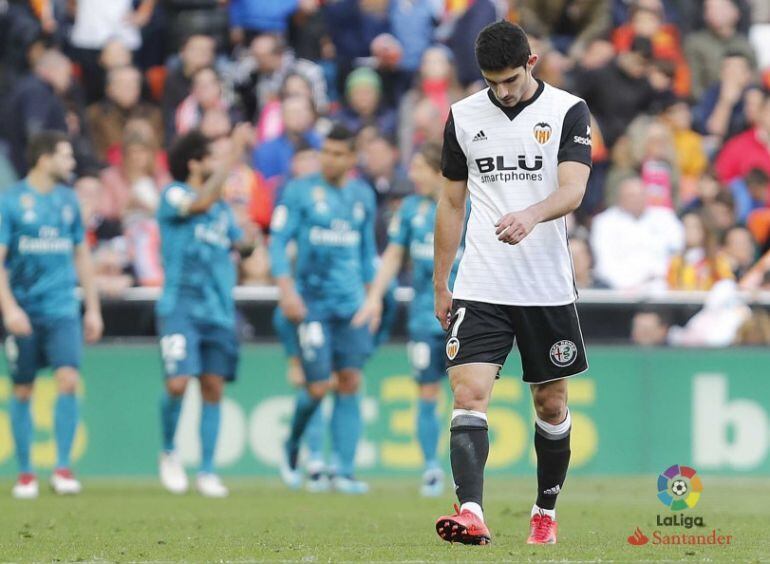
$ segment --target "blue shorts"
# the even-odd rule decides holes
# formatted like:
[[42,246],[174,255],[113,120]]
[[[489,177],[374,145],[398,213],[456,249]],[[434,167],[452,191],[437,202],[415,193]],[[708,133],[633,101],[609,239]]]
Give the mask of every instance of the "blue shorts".
[[174,314],[158,318],[158,330],[162,360],[166,377],[187,376],[199,376],[203,374],[211,374],[223,377],[227,381],[232,383],[236,378],[239,355],[239,344],[236,336],[235,329],[192,319],[183,314]]
[[82,330],[81,321],[77,316],[48,319],[31,319],[32,334],[25,337],[8,335],[5,340],[6,357],[13,382],[17,384],[31,384],[40,370],[49,367],[56,369],[64,367],[80,368],[82,352]]
[[275,308],[272,321],[273,327],[285,351],[287,357],[300,357],[299,345],[296,325],[286,318],[280,307]]
[[423,335],[411,335],[407,346],[408,355],[415,379],[420,384],[428,384],[440,381],[446,374],[445,334]]
[[303,368],[307,382],[315,382],[328,380],[332,372],[344,369],[361,369],[370,355],[373,347],[373,339],[368,327],[354,327],[350,325],[351,317],[319,321],[307,320],[298,326],[298,334]]

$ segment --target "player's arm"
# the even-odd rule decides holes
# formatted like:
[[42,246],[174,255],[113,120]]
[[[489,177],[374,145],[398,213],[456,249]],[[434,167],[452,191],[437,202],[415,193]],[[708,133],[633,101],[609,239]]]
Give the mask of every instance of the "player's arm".
[[294,280],[291,274],[291,266],[287,251],[289,241],[296,239],[300,226],[301,216],[299,185],[288,185],[282,202],[275,208],[271,222],[269,249],[271,272],[279,289],[279,306],[289,320],[295,323],[301,322],[307,314],[307,309],[301,297],[297,291]]
[[75,249],[75,266],[82,291],[85,311],[83,320],[84,328],[84,335],[87,342],[92,343],[98,341],[101,337],[104,329],[100,303],[90,251],[85,241],[78,243]]
[[2,311],[4,325],[7,331],[13,335],[22,336],[30,335],[32,333],[31,324],[28,317],[22,308],[18,304],[14,297],[10,287],[8,273],[5,267],[5,261],[7,253],[7,248],[4,244],[0,244],[0,308]]
[[537,224],[565,216],[578,208],[583,198],[591,169],[591,153],[590,114],[584,101],[580,101],[571,108],[565,116],[558,154],[558,188],[543,200],[523,210],[514,211],[503,216],[495,224],[496,234],[501,242],[513,245],[517,244],[525,238]]
[[445,127],[441,167],[445,179],[437,206],[434,235],[434,294],[435,314],[444,329],[448,328],[450,320],[452,297],[448,285],[451,272],[464,231],[466,210],[468,169],[467,158],[458,140],[452,111],[450,111]]
[[368,323],[371,332],[375,332],[378,328],[381,320],[384,297],[392,281],[401,269],[405,252],[404,247],[396,243],[390,242],[386,248],[380,260],[376,275],[368,290],[366,299],[352,320],[352,325],[360,326]]

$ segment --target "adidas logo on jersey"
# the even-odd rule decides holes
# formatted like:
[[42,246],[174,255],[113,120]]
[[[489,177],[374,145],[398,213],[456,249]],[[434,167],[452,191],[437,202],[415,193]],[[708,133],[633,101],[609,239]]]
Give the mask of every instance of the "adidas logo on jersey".
[[560,492],[561,488],[558,484],[557,485],[551,488],[546,489],[543,493],[543,495],[556,495]]
[[474,137],[472,141],[473,142],[485,140],[487,140],[487,138],[483,130],[480,130]]

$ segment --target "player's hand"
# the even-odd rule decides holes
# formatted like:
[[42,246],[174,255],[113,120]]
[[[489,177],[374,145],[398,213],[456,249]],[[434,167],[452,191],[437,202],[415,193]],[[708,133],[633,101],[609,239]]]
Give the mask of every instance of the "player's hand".
[[381,300],[367,298],[363,304],[354,316],[350,324],[355,327],[360,327],[368,324],[369,330],[372,334],[376,333],[380,326],[383,308]]
[[32,335],[32,329],[30,321],[23,309],[17,305],[8,311],[3,315],[3,319],[6,330],[13,335],[22,337]]
[[444,330],[448,330],[451,320],[452,298],[452,293],[445,286],[435,290],[434,305],[435,311],[435,315]]
[[100,312],[91,310],[87,310],[84,315],[83,321],[85,341],[89,343],[94,343],[101,339],[104,327],[102,317]]
[[294,291],[281,296],[279,302],[279,306],[288,320],[296,324],[301,323],[307,315],[307,309],[302,299],[296,291]]
[[515,245],[522,241],[532,230],[538,222],[536,215],[531,211],[527,209],[509,213],[500,218],[496,223],[496,234],[501,242],[506,243],[511,245]]

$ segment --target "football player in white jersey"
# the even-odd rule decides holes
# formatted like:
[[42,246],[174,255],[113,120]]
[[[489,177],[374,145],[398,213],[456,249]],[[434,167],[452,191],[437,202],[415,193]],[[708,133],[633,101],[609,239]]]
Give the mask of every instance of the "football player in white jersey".
[[[577,296],[567,238],[565,216],[580,206],[591,169],[590,113],[583,100],[532,77],[539,56],[532,53],[524,30],[502,20],[483,28],[476,41],[476,59],[488,88],[454,104],[446,124],[441,168],[446,180],[437,209],[434,276],[436,316],[447,331],[446,349],[448,370],[454,397],[450,439],[451,465],[460,506],[453,515],[443,516],[436,521],[437,532],[445,541],[487,545],[492,540],[482,512],[483,474],[489,448],[486,412],[495,380],[515,341],[521,356],[524,383],[530,384],[536,416],[534,435],[538,490],[530,521],[529,544],[556,543],[556,498],[564,483],[569,463],[571,419],[567,405],[567,378],[585,371],[588,365],[575,305]],[[471,200],[464,250],[453,292],[446,285],[463,228],[466,194]]]

